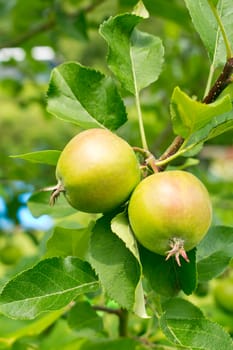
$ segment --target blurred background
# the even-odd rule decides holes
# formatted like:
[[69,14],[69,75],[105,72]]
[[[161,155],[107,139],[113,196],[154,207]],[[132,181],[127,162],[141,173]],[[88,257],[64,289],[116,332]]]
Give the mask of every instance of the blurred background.
[[[9,156],[41,150],[62,150],[64,145],[80,130],[75,126],[57,119],[46,111],[46,93],[52,69],[64,61],[77,61],[111,75],[106,63],[107,45],[98,32],[99,25],[110,16],[132,10],[137,1],[131,0],[0,0],[0,270],[1,286],[10,275],[22,270],[22,265],[34,260],[42,253],[48,231],[53,228],[54,219],[48,215],[42,215],[37,218],[33,217],[27,206],[27,200],[34,191],[56,183],[54,167],[31,163]],[[202,100],[209,73],[210,62],[203,46],[193,27],[191,20],[182,0],[144,0],[145,5],[150,13],[150,18],[140,25],[140,29],[161,37],[165,50],[165,62],[160,79],[142,92],[141,100],[146,133],[151,150],[158,156],[164,151],[174,137],[170,121],[169,102],[174,87],[178,86],[192,97]],[[209,143],[197,157],[199,164],[188,169],[200,177],[210,191],[214,208],[214,224],[233,226],[233,135],[232,130]],[[129,141],[132,146],[140,145],[134,99],[122,91],[128,114],[128,122],[118,130],[119,134]],[[184,160],[180,160],[174,165],[183,166]]]

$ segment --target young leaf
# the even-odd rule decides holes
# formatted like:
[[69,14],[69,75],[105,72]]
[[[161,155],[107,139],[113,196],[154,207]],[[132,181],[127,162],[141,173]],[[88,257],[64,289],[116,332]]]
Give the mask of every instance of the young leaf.
[[131,310],[134,308],[135,300],[135,290],[139,282],[141,273],[140,272],[140,266],[137,259],[135,257],[126,247],[124,243],[112,232],[110,224],[112,219],[110,216],[104,216],[96,222],[90,241],[90,253],[89,260],[92,266],[95,270],[107,294],[113,299],[122,307]]
[[232,129],[233,129],[233,115],[232,111],[231,111],[215,117],[207,125],[190,135],[190,136],[186,141],[185,147],[183,148],[181,152],[183,156],[187,156],[189,157],[194,155],[197,153],[199,153],[203,145],[203,143],[228,131]]
[[216,117],[232,110],[232,104],[229,96],[228,95],[210,104],[206,104],[196,101],[192,99],[177,87],[173,91],[170,108],[172,120],[174,132],[178,135],[180,135],[185,138],[189,137],[191,134],[204,127]]
[[231,337],[225,332],[221,326],[206,319],[200,310],[195,306],[183,299],[176,299],[171,299],[163,305],[164,313],[161,318],[160,322],[162,330],[168,339],[179,346],[191,349],[210,350],[217,350],[222,349],[233,350],[233,343]]
[[[129,222],[127,216],[125,212],[122,212],[112,219],[111,224],[111,228],[114,233],[124,242],[126,246],[134,256],[137,260],[139,264],[141,271],[141,275],[142,273],[142,269],[137,243],[133,234],[130,228]],[[143,318],[147,318],[148,317],[146,312],[144,295],[143,291],[142,282],[140,279],[139,282],[136,288],[135,293],[135,302],[133,310],[139,316]]]
[[113,80],[109,77],[104,76],[101,72],[83,66],[78,63],[72,62],[68,62],[57,67],[52,71],[48,92],[48,111],[61,119],[78,125],[85,129],[96,127],[106,127],[112,130],[116,129],[126,121],[126,113],[124,105]]
[[7,283],[0,294],[0,312],[9,317],[19,319],[32,319],[44,312],[53,310],[57,310],[65,306],[80,294],[94,291],[100,286],[89,264],[76,258],[69,257],[64,259],[60,258],[53,258],[44,260],[40,262],[32,268],[21,273]]
[[204,282],[209,280],[219,275],[225,270],[229,263],[232,257],[233,253],[233,227],[216,226],[211,228],[207,234],[198,246],[197,249],[197,261],[198,277],[200,282]]
[[157,80],[161,71],[162,67],[164,51],[161,40],[159,38],[149,34],[138,31],[135,27],[141,22],[143,18],[132,14],[125,14],[114,17],[111,17],[100,26],[100,33],[107,42],[109,46],[109,50],[107,59],[109,67],[120,81],[125,89],[135,95],[141,90]]
[[233,128],[233,115],[232,110],[231,112],[225,113],[215,117],[213,120],[204,127],[192,134],[188,141],[187,145],[196,144],[207,141],[220,135],[221,134],[230,130]]
[[61,152],[56,150],[43,150],[45,151],[40,151],[23,154],[15,155],[11,156],[11,158],[18,158],[30,161],[30,162],[47,164],[50,165],[56,165]]
[[173,259],[165,260],[165,257],[154,253],[148,250],[141,246],[140,251],[141,260],[144,274],[151,286],[156,292],[165,296],[175,296],[181,289],[188,295],[194,291],[196,287],[196,281],[197,277],[196,274],[195,253],[195,249],[187,252],[190,262],[188,263],[184,261],[181,262],[181,266],[180,268]]

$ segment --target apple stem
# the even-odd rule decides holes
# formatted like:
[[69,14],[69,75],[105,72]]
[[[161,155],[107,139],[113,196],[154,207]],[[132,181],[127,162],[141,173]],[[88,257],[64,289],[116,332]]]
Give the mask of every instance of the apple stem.
[[176,237],[170,240],[170,245],[171,249],[170,250],[165,253],[167,253],[166,260],[167,261],[170,257],[174,256],[178,266],[181,266],[180,257],[181,255],[185,261],[189,263],[189,259],[186,252],[184,248],[184,240],[180,238],[176,238]]
[[62,184],[60,183],[62,182],[58,182],[57,185],[52,188],[51,187],[52,191],[49,202],[50,206],[54,206],[54,205],[60,194],[60,193],[65,191],[65,190]]
[[156,159],[152,153],[148,150],[143,148],[137,147],[133,147],[133,151],[141,153],[144,157],[144,161],[146,166],[150,166],[150,167],[153,171],[155,173],[159,172],[159,169],[156,164]]

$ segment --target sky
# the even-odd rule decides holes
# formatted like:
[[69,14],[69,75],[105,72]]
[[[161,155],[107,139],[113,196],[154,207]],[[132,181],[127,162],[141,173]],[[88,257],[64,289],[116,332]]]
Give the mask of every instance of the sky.
[[[44,231],[50,229],[53,225],[53,221],[51,217],[47,215],[43,215],[37,218],[33,217],[31,213],[26,204],[27,201],[31,194],[32,193],[24,193],[19,196],[20,202],[23,204],[19,208],[17,212],[17,217],[19,221],[22,228],[27,229],[43,230]],[[9,218],[7,214],[7,207],[3,197],[0,196],[0,229],[1,229],[5,231],[9,231],[13,229],[14,227],[14,223]]]

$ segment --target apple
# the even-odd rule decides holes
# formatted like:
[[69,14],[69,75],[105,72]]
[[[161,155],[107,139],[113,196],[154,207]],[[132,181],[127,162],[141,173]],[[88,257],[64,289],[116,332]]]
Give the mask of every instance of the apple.
[[134,188],[139,183],[141,176],[140,166],[134,151],[128,143],[117,135],[106,129],[100,129],[96,128],[83,131],[70,140],[63,150],[58,160],[56,171],[56,175],[58,183],[51,197],[53,203],[60,192],[64,192],[66,198],[70,205],[80,211],[91,213],[104,213],[112,211],[126,202]]
[[214,297],[217,303],[220,307],[226,311],[233,313],[233,280],[232,276],[227,278],[217,280],[216,284],[213,291]]
[[211,223],[212,213],[212,208],[210,198],[207,190],[200,180],[190,173],[179,170],[173,170],[153,174],[144,179],[140,183],[135,189],[130,199],[128,210],[130,224],[137,240],[145,247],[151,251],[161,255],[166,255],[167,259],[174,255],[179,266],[180,264],[180,254],[188,262],[188,257],[186,253],[197,245],[206,234]]

